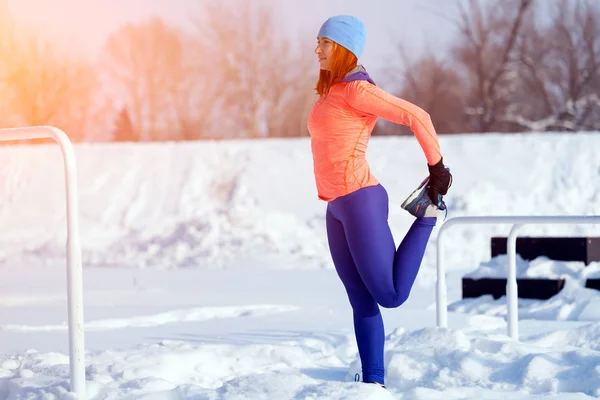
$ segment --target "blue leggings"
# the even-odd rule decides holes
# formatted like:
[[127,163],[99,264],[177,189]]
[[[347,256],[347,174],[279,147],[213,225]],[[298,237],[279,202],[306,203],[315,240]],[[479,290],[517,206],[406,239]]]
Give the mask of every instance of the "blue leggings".
[[397,249],[388,223],[389,206],[387,193],[383,186],[377,185],[364,188],[336,199],[328,204],[326,216],[327,233],[330,251],[335,268],[345,288],[353,311],[354,327],[362,369],[364,382],[376,382],[384,384],[384,327],[378,304],[385,308],[396,308],[407,300],[419,270],[430,235],[436,223],[436,218],[417,218]]

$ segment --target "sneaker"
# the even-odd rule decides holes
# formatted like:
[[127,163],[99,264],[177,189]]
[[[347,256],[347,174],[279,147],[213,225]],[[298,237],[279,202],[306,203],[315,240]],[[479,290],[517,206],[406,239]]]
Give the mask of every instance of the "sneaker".
[[[387,389],[385,385],[378,382],[365,381],[364,383],[380,385],[379,386],[385,389]],[[355,382],[360,382],[360,374],[356,373],[354,378],[355,380]]]
[[421,183],[417,189],[411,193],[407,199],[402,203],[401,207],[406,210],[412,215],[416,217],[426,217],[424,218],[437,217],[438,210],[445,210],[447,214],[447,208],[445,203],[441,194],[438,197],[437,205],[432,202],[428,195],[428,191],[429,185],[426,184],[430,181],[428,175]]

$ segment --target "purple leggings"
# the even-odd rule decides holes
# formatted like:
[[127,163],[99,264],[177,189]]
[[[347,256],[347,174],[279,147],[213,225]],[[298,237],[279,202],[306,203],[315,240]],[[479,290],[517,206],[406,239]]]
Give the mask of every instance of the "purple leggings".
[[384,384],[384,326],[378,305],[387,308],[396,308],[407,300],[419,270],[430,235],[436,223],[436,218],[416,218],[397,250],[388,223],[389,202],[386,190],[380,185],[366,187],[328,203],[326,217],[327,233],[330,251],[335,268],[346,290],[353,311],[354,327],[362,369],[364,382],[376,382]]

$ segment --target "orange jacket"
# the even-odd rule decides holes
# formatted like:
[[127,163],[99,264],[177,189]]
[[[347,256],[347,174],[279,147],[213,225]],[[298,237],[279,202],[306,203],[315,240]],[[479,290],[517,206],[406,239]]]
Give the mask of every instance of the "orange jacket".
[[327,96],[321,96],[314,105],[308,119],[308,129],[310,133],[316,183],[319,200],[330,201],[364,187],[379,184],[378,180],[371,174],[369,165],[365,157],[370,136],[378,117],[395,123],[409,126],[423,150],[428,163],[432,165],[440,161],[441,153],[437,135],[428,113],[411,103],[394,96],[365,80],[356,80],[349,82],[343,82],[333,85]]

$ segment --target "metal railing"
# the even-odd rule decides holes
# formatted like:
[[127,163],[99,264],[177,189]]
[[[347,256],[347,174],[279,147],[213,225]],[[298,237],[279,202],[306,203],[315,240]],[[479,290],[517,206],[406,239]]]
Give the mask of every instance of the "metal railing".
[[60,146],[63,156],[66,186],[67,250],[67,271],[69,343],[70,390],[81,400],[85,398],[86,388],[85,381],[83,297],[81,246],[79,234],[77,181],[76,162],[71,141],[63,131],[51,126],[35,126],[31,127],[0,129],[0,141],[7,141],[48,138],[53,138]]
[[456,225],[479,224],[508,224],[512,225],[507,241],[507,247],[508,265],[506,290],[507,306],[507,333],[511,338],[518,339],[518,293],[516,273],[516,241],[519,231],[524,225],[541,224],[600,224],[600,216],[481,216],[479,217],[456,217],[449,219],[440,227],[437,240],[437,275],[436,298],[436,310],[437,326],[447,328],[448,324],[447,307],[447,291],[444,260],[445,256],[444,239],[449,228]]

